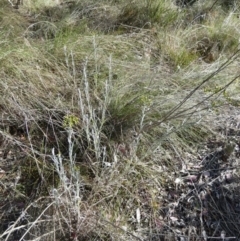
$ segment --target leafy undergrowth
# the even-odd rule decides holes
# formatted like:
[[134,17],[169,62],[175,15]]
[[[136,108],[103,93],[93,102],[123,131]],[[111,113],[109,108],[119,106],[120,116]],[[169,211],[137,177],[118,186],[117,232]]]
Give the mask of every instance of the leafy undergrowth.
[[0,92],[0,239],[5,241],[24,240],[170,240],[206,240],[210,238],[239,238],[239,159],[240,137],[239,88],[239,52],[238,48],[239,30],[239,7],[235,1],[138,1],[71,1],[60,3],[52,1],[23,1],[23,5],[17,5],[12,1],[0,1],[0,69],[1,73]]

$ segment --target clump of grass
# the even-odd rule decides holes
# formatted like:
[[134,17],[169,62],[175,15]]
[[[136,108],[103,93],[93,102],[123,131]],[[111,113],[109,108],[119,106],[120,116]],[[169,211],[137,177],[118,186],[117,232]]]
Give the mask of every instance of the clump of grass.
[[18,40],[19,35],[21,35],[24,31],[26,28],[28,24],[28,22],[25,17],[19,14],[14,13],[12,9],[7,5],[5,1],[2,1],[2,5],[0,10],[0,14],[1,28],[0,30],[2,34],[4,34],[7,39],[11,39],[11,43],[13,40],[14,42]]
[[177,18],[177,11],[170,7],[170,3],[169,3],[162,1],[146,1],[146,2],[138,4],[137,4],[133,2],[127,4],[122,10],[122,11],[119,15],[117,22],[117,24],[130,26],[135,27],[146,27],[148,28],[154,25],[154,23],[157,23],[161,25],[161,27],[165,27],[173,24],[173,23]]

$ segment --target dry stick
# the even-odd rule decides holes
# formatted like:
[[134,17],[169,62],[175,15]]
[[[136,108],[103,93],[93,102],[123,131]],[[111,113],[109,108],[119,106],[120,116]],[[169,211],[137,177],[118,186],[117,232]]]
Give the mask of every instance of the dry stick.
[[224,69],[229,65],[236,59],[238,51],[239,53],[240,51],[240,49],[239,49],[226,61],[214,72],[204,80],[193,90],[177,105],[170,110],[168,114],[163,120],[164,121],[169,117],[185,103],[198,89],[212,78]]
[[215,5],[219,0],[215,0],[215,1],[209,9],[208,11],[210,12],[213,8]]
[[[209,99],[216,94],[220,94],[214,99],[217,99],[219,95],[231,85],[234,81],[240,77],[240,74],[236,76],[228,83],[218,91],[214,93],[213,93],[200,102],[194,105],[193,106],[183,110],[180,112],[176,114],[179,114],[185,112],[196,107],[201,104],[205,101]],[[234,55],[229,58],[232,58],[231,62],[226,65],[223,69],[225,68],[235,60],[238,56],[237,54],[234,58],[234,56],[239,50],[234,54]]]
[[8,1],[11,5],[13,8],[14,4],[10,1],[12,0],[8,0]]
[[[240,51],[240,49],[238,49],[238,50],[234,52],[234,54],[230,57],[215,71],[209,76],[205,79],[186,96],[181,102],[171,109],[168,113],[162,120],[154,122],[155,123],[147,125],[143,128],[145,132],[148,129],[158,125],[169,119],[181,106],[183,106],[186,101],[203,85],[220,72],[233,62],[238,56],[238,54]],[[237,77],[233,79],[235,80]]]
[[30,226],[25,232],[19,241],[22,241],[23,239],[31,229],[33,227],[35,227],[33,226],[37,224],[35,223],[40,222],[38,220],[44,215],[45,211],[46,211],[55,203],[53,202],[49,204],[41,213],[36,220],[34,220]]
[[[220,94],[214,99],[217,99],[222,92],[228,88],[226,87],[229,87],[234,81],[240,77],[240,74],[235,77],[227,84],[221,89],[215,93],[213,93],[207,97],[203,100],[196,104],[192,106],[177,113],[174,117],[177,118],[182,117],[181,113],[182,114],[194,108],[195,108],[200,105],[205,101],[210,99],[213,96],[217,94]],[[195,111],[194,109],[192,113],[191,111],[189,114],[193,114]],[[207,108],[209,107],[204,107],[202,110],[206,109]]]
[[[20,228],[15,226],[21,221],[21,220],[23,216],[23,214],[26,214],[27,210],[34,205],[32,204],[34,203],[30,203],[27,207],[18,218],[5,232],[4,230],[4,233],[0,235],[0,238],[2,238],[7,235],[7,238],[6,236],[5,241],[7,241],[11,234],[12,233],[16,230],[17,230]],[[34,202],[36,202],[42,199],[44,199],[47,197],[43,197],[39,198],[39,199]],[[37,221],[34,221],[34,225],[36,222]],[[49,204],[51,205],[54,203]],[[48,205],[47,209],[49,207]]]

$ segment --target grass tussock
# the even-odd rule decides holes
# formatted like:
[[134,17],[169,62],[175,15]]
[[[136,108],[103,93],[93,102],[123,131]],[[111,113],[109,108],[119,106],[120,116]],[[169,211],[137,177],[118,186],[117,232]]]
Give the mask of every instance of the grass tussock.
[[[236,2],[230,4],[225,1],[139,1],[91,1],[24,1],[17,7],[6,0],[0,3],[0,150],[0,239],[5,241],[16,240],[116,240],[168,240],[182,237],[188,240],[201,240],[205,232],[210,237],[220,237],[223,230],[228,237],[237,237],[239,224],[227,211],[229,206],[236,217],[240,216],[238,209],[233,209],[238,199],[238,173],[239,122],[236,108],[239,104],[239,80],[238,17],[239,13]],[[227,200],[226,193],[232,196]],[[216,228],[216,216],[219,221]]]

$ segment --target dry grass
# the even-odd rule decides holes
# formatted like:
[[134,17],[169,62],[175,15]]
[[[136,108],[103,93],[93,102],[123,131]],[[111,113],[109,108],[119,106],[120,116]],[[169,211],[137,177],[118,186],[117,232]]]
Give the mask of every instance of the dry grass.
[[[219,111],[228,112],[227,106],[239,106],[239,91],[238,8],[227,6],[225,2],[202,4],[197,1],[190,7],[182,7],[175,5],[174,1],[154,1],[126,2],[106,1],[73,1],[61,4],[43,1],[24,1],[18,10],[12,8],[8,1],[0,3],[0,67],[1,74],[0,87],[0,141],[1,145],[0,174],[0,240],[162,240],[171,240],[171,234],[191,240],[200,240],[204,230],[211,237],[218,237],[222,228],[230,236],[237,236],[237,223],[232,220],[232,215],[226,215],[230,200],[220,208],[217,193],[219,185],[226,191],[225,186],[211,179],[211,167],[202,164],[209,151],[216,152],[217,144],[228,135],[218,118]],[[184,175],[189,176],[200,158],[202,166],[198,173],[198,181],[208,175],[210,185],[207,199],[214,211],[208,210],[199,194],[208,188],[201,188],[195,184],[189,188]],[[198,22],[195,15],[210,8],[205,17]],[[217,228],[212,226],[214,216],[224,221]],[[223,146],[220,158],[229,160],[233,150],[227,155]],[[237,130],[231,130],[234,134],[234,143],[239,146]],[[233,195],[238,196],[237,188],[231,188]],[[214,139],[214,147],[204,147]],[[233,203],[230,209],[238,215],[238,211],[233,209]],[[219,197],[224,200],[224,190]],[[209,212],[210,221],[205,217]],[[179,224],[181,218],[185,224]],[[224,121],[227,114],[221,117]],[[221,146],[227,144],[222,141]]]

